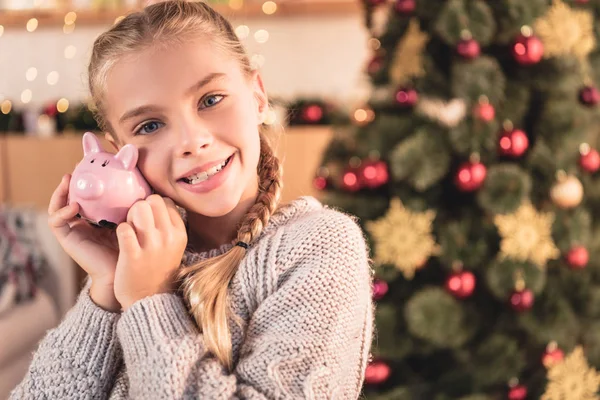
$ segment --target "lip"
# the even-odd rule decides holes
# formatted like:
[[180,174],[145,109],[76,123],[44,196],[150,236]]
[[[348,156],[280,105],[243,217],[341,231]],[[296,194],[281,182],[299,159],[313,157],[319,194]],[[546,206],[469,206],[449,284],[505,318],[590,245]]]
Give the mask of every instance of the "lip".
[[216,165],[222,164],[224,162],[230,157],[233,155],[230,155],[226,157],[216,161],[209,162],[198,167],[192,169],[177,178],[178,181],[189,176],[203,172],[207,170]]
[[230,157],[232,157],[228,164],[215,175],[211,176],[207,180],[200,182],[196,184],[192,184],[188,183],[183,180],[178,180],[177,182],[181,187],[190,192],[199,194],[206,193],[210,192],[222,185],[228,178],[232,167],[236,159],[235,153]]

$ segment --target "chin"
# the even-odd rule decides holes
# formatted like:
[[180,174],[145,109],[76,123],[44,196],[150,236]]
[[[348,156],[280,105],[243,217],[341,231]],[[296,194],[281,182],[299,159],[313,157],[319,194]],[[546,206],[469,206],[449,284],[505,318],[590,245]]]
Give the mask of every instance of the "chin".
[[210,199],[205,200],[207,201],[198,200],[192,203],[193,204],[188,204],[184,207],[189,211],[208,217],[213,217],[213,218],[225,216],[234,210],[238,203],[233,196],[230,196],[226,199],[221,199],[217,201]]

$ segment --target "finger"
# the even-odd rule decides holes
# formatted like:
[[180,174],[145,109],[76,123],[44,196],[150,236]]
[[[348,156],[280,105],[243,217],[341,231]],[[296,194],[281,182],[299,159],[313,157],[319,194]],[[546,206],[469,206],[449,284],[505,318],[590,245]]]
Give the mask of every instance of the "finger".
[[48,211],[49,215],[53,213],[66,206],[68,200],[69,186],[71,177],[69,174],[65,174],[62,178],[59,184],[52,194],[49,204]]
[[150,205],[152,209],[154,221],[156,228],[161,232],[165,232],[170,229],[172,229],[172,225],[171,221],[166,204],[162,197],[158,195],[150,195],[146,200]]
[[79,211],[79,204],[74,202],[56,211],[49,215],[48,222],[50,228],[54,231],[57,236],[62,237],[66,236],[70,232],[71,228],[70,224],[73,220]]
[[165,197],[164,199],[165,205],[166,205],[171,222],[176,228],[181,229],[185,229],[185,225],[177,208],[177,207],[171,198]]
[[149,203],[143,199],[134,204],[128,213],[127,222],[131,225],[138,237],[139,243],[143,248],[148,242],[155,228],[154,219],[152,213],[152,209]]
[[119,224],[116,230],[117,239],[119,247],[120,252],[124,254],[124,256],[130,258],[128,259],[136,258],[140,255],[141,251],[140,244],[137,237],[136,232],[132,226],[128,222],[124,222]]

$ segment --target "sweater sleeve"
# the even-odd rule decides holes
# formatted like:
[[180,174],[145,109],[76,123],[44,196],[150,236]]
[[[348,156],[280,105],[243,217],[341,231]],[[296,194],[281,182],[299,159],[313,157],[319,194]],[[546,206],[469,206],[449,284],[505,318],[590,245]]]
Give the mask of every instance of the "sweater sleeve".
[[118,369],[122,364],[122,351],[116,336],[116,324],[120,314],[103,310],[92,301],[89,295],[92,280],[88,279],[73,308],[69,310],[59,326],[49,331],[39,345],[25,378],[11,393],[10,400],[35,398],[62,399],[100,399],[107,398],[117,375]]
[[197,399],[202,398],[219,399],[357,399],[360,394],[372,338],[373,322],[373,306],[371,298],[371,272],[365,242],[360,229],[349,217],[336,213],[334,229],[327,225],[327,219],[313,228],[322,228],[317,232],[307,232],[300,243],[289,244],[290,248],[279,249],[288,255],[276,288],[262,302],[252,314],[234,371],[229,374],[214,357],[207,352],[202,335],[187,312],[183,300],[172,294],[159,294],[139,301],[123,313],[117,332],[122,345],[130,384],[130,396],[134,399]]

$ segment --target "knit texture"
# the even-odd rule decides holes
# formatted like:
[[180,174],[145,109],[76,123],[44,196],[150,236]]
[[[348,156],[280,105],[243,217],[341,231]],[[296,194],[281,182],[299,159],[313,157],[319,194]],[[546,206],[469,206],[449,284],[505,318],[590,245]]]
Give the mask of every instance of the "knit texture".
[[[354,218],[342,212],[323,205],[313,197],[304,196],[280,208],[272,217],[258,239],[248,250],[229,287],[232,310],[244,321],[241,326],[230,320],[234,367],[230,374],[206,348],[203,337],[181,298],[174,294],[160,294],[141,299],[121,314],[108,312],[95,305],[89,296],[89,281],[82,291],[77,302],[58,327],[49,331],[36,352],[28,374],[11,395],[11,399],[262,399],[355,399],[360,396],[373,333],[372,273],[366,241]],[[228,244],[204,253],[185,252],[185,265],[226,252],[232,245]]]

